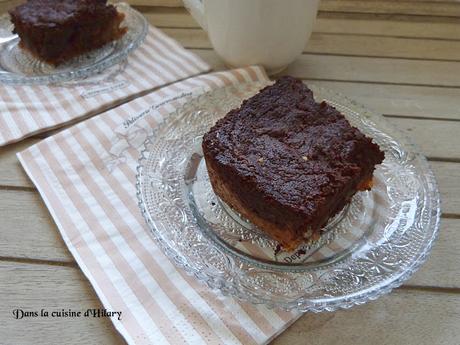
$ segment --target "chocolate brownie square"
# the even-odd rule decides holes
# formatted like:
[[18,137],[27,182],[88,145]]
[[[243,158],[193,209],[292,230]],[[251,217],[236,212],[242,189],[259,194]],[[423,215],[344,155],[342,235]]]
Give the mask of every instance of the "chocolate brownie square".
[[116,8],[112,5],[108,5],[106,0],[29,0],[25,3],[9,11],[11,20],[14,25],[14,31],[20,38],[20,46],[39,59],[53,65],[58,65],[72,58],[100,47],[123,36],[127,29],[119,27],[124,18],[123,13],[118,13]]
[[285,250],[293,250],[305,240],[318,238],[324,225],[346,205],[357,191],[371,189],[374,168],[384,160],[384,154],[374,142],[350,124],[343,114],[325,102],[316,103],[312,91],[300,80],[290,77],[283,77],[243,103],[239,108],[232,110],[215,124],[204,136],[202,146],[211,183],[216,194],[239,213],[280,243]]

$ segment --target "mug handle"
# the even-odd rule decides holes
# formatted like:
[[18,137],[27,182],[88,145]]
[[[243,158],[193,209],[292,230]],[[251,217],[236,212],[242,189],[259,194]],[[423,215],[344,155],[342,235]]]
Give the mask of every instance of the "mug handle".
[[207,25],[205,17],[205,13],[204,0],[184,0],[184,4],[186,8],[202,28],[206,31],[207,31]]

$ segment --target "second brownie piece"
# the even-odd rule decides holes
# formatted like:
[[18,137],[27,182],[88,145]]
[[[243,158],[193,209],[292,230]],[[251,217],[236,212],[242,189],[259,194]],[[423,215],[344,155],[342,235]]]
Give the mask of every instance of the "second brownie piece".
[[108,5],[106,0],[28,0],[27,2],[10,11],[11,20],[14,25],[14,31],[21,37],[20,46],[36,57],[50,64],[58,65],[74,57],[100,47],[123,36],[126,30],[119,27],[125,15],[118,13],[114,5]]
[[273,85],[265,88],[253,97],[243,102],[240,108],[232,110],[205,134],[202,146],[212,186],[218,196],[246,218],[279,242],[287,250],[295,249],[302,241],[318,237],[321,229],[331,217],[338,213],[358,190],[371,188],[374,168],[383,161],[384,155],[376,144],[348,122],[344,116],[333,107],[324,102],[315,102],[312,91],[299,80],[291,77],[283,77]]

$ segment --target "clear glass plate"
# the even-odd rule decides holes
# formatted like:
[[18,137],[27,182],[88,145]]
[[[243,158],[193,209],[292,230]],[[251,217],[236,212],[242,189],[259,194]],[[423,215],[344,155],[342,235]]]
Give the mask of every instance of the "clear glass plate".
[[124,2],[116,5],[118,11],[126,15],[121,25],[128,28],[127,33],[120,39],[88,53],[84,54],[56,67],[40,61],[19,47],[20,38],[12,33],[13,27],[8,14],[0,15],[0,83],[19,85],[59,83],[95,75],[127,58],[128,54],[135,49],[143,42],[148,30],[148,24],[144,16]]
[[280,252],[276,243],[220,201],[211,188],[201,149],[201,137],[216,121],[264,86],[260,83],[249,83],[213,90],[190,100],[167,118],[146,141],[139,160],[137,179],[137,193],[141,210],[153,235],[167,255],[179,266],[212,288],[254,303],[264,303],[271,307],[319,312],[346,308],[372,300],[398,286],[412,275],[427,258],[439,230],[440,200],[435,180],[426,160],[401,132],[393,127],[382,117],[372,113],[344,97],[318,87],[311,86],[317,100],[325,100],[342,112],[353,125],[375,140],[386,153],[385,161],[375,170],[375,184],[371,191],[357,193],[349,205],[326,226],[317,242],[304,244],[292,252]]

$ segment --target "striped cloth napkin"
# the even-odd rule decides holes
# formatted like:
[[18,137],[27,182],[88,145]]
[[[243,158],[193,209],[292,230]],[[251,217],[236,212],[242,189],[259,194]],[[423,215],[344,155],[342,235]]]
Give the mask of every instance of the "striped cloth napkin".
[[144,43],[129,56],[126,60],[96,76],[80,80],[68,82],[58,85],[42,85],[24,86],[0,85],[0,146],[18,141],[28,136],[56,127],[83,117],[94,115],[158,87],[208,71],[210,67],[198,57],[187,51],[176,42],[154,27],[150,27]]
[[68,247],[100,298],[105,308],[110,311],[122,311],[121,319],[111,318],[116,328],[130,344],[266,344],[299,317],[299,313],[272,310],[263,306],[244,303],[211,290],[173,265],[164,255],[150,235],[137,205],[135,182],[136,168],[140,150],[146,137],[159,122],[190,97],[214,88],[243,82],[268,80],[264,71],[256,66],[204,75],[173,84],[78,124],[50,137],[17,155],[27,173],[38,189],[51,213]]

